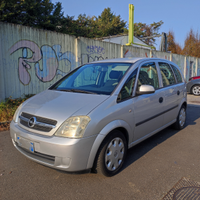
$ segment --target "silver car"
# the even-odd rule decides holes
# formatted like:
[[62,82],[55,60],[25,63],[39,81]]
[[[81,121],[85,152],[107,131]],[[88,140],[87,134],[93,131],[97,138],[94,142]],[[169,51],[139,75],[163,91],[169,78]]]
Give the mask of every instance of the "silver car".
[[10,126],[10,133],[13,144],[19,152],[32,160],[47,166],[61,170],[73,172],[91,169],[106,176],[112,176],[119,172],[125,160],[127,150],[137,144],[172,124],[177,129],[183,129],[186,119],[187,97],[186,85],[182,74],[177,65],[169,61],[162,59],[150,58],[135,58],[127,59],[118,59],[104,60],[86,64],[72,71],[46,90],[29,99],[19,106],[14,116]]

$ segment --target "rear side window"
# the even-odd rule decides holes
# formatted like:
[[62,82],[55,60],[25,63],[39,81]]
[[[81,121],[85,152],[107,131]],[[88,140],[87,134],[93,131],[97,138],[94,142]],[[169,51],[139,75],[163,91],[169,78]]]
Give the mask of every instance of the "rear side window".
[[161,73],[162,78],[163,86],[164,87],[171,85],[176,84],[176,82],[173,72],[171,68],[167,63],[159,62],[159,65]]
[[178,83],[182,83],[183,82],[182,77],[180,72],[175,66],[171,65],[172,68],[176,77]]

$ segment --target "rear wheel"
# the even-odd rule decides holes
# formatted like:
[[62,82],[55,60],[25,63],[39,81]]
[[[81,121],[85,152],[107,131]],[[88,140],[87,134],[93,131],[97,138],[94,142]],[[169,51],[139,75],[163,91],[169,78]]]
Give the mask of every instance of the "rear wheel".
[[200,95],[200,85],[195,85],[193,86],[191,92],[192,90],[192,94],[196,95]]
[[178,115],[177,120],[174,124],[174,128],[178,130],[180,130],[184,128],[186,120],[186,107],[183,105],[180,110]]
[[123,133],[117,130],[113,131],[110,134],[101,145],[97,155],[96,162],[96,167],[97,173],[102,174],[106,176],[114,176],[121,168],[124,162],[126,156],[127,150],[127,143],[126,139],[123,134]]

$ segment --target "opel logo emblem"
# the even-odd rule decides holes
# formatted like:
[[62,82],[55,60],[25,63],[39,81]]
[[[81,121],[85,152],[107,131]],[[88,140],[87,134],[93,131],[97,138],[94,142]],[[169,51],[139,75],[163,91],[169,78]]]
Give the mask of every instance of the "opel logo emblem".
[[36,117],[31,117],[28,122],[28,126],[32,128],[32,126],[33,128],[36,122]]

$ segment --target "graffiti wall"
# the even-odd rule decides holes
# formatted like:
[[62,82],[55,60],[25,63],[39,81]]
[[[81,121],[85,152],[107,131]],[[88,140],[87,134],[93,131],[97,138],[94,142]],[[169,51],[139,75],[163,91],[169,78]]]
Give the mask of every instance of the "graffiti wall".
[[188,80],[190,76],[200,75],[200,60],[192,57],[186,57],[179,55],[156,51],[153,51],[142,47],[122,46],[117,44],[84,38],[76,38],[72,36],[49,31],[41,30],[23,26],[6,23],[0,23],[0,101],[11,96],[14,98],[20,97],[26,94],[36,94],[46,89],[66,74],[78,66],[89,62],[107,59],[117,58],[126,57],[124,58],[133,57],[146,57],[163,58],[175,62],[182,70],[185,76],[186,80]]
[[67,35],[56,33],[49,31],[39,30],[28,27],[24,27],[19,25],[15,25],[2,23],[0,25],[0,42],[1,40],[0,53],[0,100],[11,96],[14,98],[19,97],[25,94],[35,94],[47,88],[67,73],[78,66],[78,63],[76,63],[75,51],[75,47],[74,43],[75,37]]

